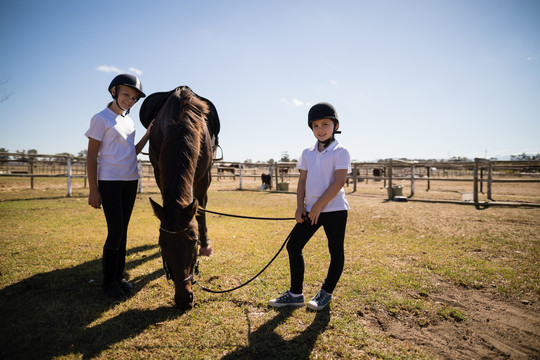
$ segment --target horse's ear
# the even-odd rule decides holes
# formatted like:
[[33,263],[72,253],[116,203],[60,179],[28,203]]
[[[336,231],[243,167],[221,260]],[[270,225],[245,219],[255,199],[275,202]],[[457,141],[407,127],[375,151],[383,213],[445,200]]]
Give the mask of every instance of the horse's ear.
[[188,219],[192,219],[194,217],[198,210],[198,206],[199,207],[197,199],[193,199],[195,200],[188,206],[184,209],[184,212],[186,216]]
[[151,198],[149,198],[151,204],[155,214],[158,218],[158,219],[162,220],[164,218],[164,214],[163,207],[157,203]]

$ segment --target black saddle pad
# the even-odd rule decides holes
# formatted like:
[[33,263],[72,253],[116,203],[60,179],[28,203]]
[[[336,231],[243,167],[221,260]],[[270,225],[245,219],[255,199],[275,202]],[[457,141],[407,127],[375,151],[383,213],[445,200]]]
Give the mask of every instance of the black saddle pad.
[[[175,89],[170,91],[154,93],[146,97],[141,106],[139,114],[139,118],[142,125],[147,129],[151,122],[155,117],[169,96],[177,90]],[[220,122],[217,110],[212,102],[207,99],[202,97],[195,93],[194,93],[198,98],[206,102],[210,111],[207,117],[207,124],[211,135],[214,141],[214,145],[218,145],[218,136],[220,129]]]
[[167,99],[174,91],[174,90],[166,92],[160,92],[154,93],[146,97],[141,106],[139,113],[139,118],[142,125],[147,128],[155,117]]

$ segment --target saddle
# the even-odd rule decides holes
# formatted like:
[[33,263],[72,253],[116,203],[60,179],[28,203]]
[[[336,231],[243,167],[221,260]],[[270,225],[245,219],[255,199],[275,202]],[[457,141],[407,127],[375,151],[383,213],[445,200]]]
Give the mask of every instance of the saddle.
[[[141,106],[139,113],[139,118],[142,125],[147,128],[164,104],[168,97],[172,95],[179,87],[178,87],[173,90],[165,92],[160,92],[154,93],[146,97]],[[217,110],[211,101],[198,95],[199,94],[193,93],[202,101],[206,102],[209,108],[209,112],[206,117],[207,126],[211,136],[214,149],[219,146],[218,136],[220,129],[220,122]]]

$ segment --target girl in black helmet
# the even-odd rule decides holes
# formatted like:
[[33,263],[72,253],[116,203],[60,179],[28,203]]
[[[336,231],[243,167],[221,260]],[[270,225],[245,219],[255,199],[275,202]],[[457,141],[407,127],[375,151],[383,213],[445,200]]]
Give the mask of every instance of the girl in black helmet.
[[89,128],[85,135],[89,138],[87,156],[87,169],[90,192],[88,203],[95,208],[99,208],[103,205],[108,229],[108,233],[103,252],[103,290],[111,298],[122,298],[132,291],[132,285],[123,278],[125,263],[127,235],[128,226],[136,195],[138,180],[137,155],[144,147],[149,137],[151,125],[140,141],[135,145],[135,127],[132,119],[127,115],[130,109],[141,97],[145,97],[140,81],[137,77],[127,74],[122,74],[115,77],[110,84],[108,89],[113,98],[106,108],[92,117]]
[[297,192],[297,206],[295,217],[297,223],[293,229],[287,246],[291,275],[291,288],[277,298],[270,300],[269,305],[274,307],[291,306],[303,306],[305,301],[303,294],[304,264],[302,249],[322,225],[328,240],[328,246],[331,258],[327,276],[319,292],[308,303],[308,307],[314,310],[322,310],[332,299],[332,294],[342,273],[344,264],[344,238],[349,207],[343,187],[345,183],[347,175],[351,170],[349,151],[335,140],[334,134],[338,133],[339,123],[337,114],[333,106],[328,103],[318,103],[311,108],[308,114],[308,124],[317,140],[315,145],[304,150],[297,165],[300,171]]

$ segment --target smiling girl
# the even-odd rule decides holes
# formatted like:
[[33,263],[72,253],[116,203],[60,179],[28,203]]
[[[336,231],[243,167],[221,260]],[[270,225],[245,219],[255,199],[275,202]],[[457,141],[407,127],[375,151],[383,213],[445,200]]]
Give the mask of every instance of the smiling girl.
[[297,164],[300,174],[297,190],[297,208],[295,214],[296,224],[292,231],[287,247],[291,275],[290,288],[277,298],[270,300],[269,305],[275,307],[304,305],[303,287],[304,273],[304,259],[302,253],[303,248],[322,225],[328,240],[328,246],[331,258],[327,276],[319,292],[308,303],[308,307],[314,310],[322,310],[332,299],[332,294],[342,273],[344,265],[344,240],[349,207],[343,187],[345,183],[347,175],[351,170],[349,151],[335,140],[334,134],[339,133],[339,120],[335,109],[330,103],[318,103],[311,108],[308,114],[308,125],[312,130],[317,141],[315,145],[304,150]]
[[146,96],[142,90],[142,86],[138,78],[129,74],[122,74],[115,77],[107,88],[113,99],[106,108],[92,117],[89,129],[85,134],[88,138],[87,169],[90,192],[88,200],[89,205],[97,209],[103,207],[108,229],[108,233],[103,252],[103,289],[106,295],[112,298],[122,298],[132,291],[132,285],[123,278],[125,263],[128,225],[135,200],[138,182],[137,155],[144,147],[149,137],[151,124],[140,141],[135,145],[135,127],[132,119],[127,115],[132,106],[142,97]]

